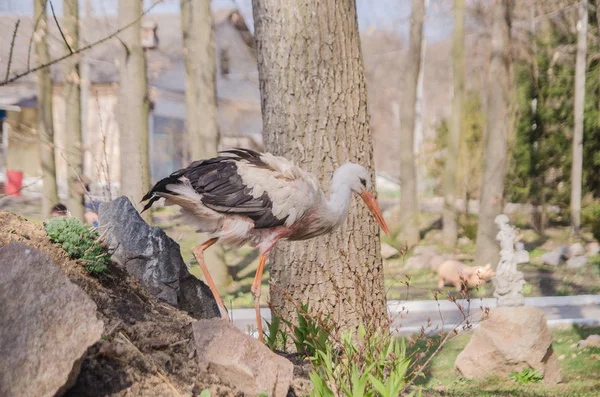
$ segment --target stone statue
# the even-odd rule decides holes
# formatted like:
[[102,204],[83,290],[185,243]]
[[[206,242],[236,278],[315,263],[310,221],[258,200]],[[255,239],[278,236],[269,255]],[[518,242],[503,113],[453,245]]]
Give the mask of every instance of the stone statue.
[[524,300],[522,289],[525,282],[522,272],[517,270],[517,265],[521,263],[527,263],[529,260],[529,255],[527,251],[523,250],[515,250],[515,243],[518,242],[515,230],[509,223],[509,219],[507,215],[502,214],[495,217],[495,223],[498,225],[499,231],[496,238],[499,242],[501,247],[500,256],[500,260],[496,270],[496,277],[493,281],[495,290],[494,295],[497,299],[497,307],[524,306]]

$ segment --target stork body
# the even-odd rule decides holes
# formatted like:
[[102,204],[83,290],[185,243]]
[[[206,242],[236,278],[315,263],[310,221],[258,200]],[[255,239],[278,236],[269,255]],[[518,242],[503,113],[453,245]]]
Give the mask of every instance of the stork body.
[[220,157],[194,162],[188,167],[175,172],[157,183],[144,197],[142,201],[148,201],[144,209],[148,209],[157,199],[166,198],[166,205],[179,205],[187,219],[197,227],[197,231],[209,234],[210,240],[194,248],[194,254],[224,316],[228,316],[203,259],[203,251],[217,242],[228,246],[239,247],[247,243],[260,250],[259,266],[252,287],[255,303],[259,335],[262,341],[262,326],[259,309],[260,286],[265,263],[270,251],[279,240],[304,240],[329,233],[342,225],[346,218],[353,192],[359,193],[383,229],[387,233],[387,227],[372,193],[369,173],[364,167],[349,162],[337,169],[332,178],[330,198],[327,199],[315,176],[303,170],[284,158],[245,149],[225,150]]

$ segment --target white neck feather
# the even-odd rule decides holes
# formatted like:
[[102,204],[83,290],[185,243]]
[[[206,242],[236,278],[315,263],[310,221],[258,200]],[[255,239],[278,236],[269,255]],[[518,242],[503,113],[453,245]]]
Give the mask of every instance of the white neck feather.
[[332,179],[330,191],[330,196],[326,206],[327,210],[324,219],[333,226],[334,229],[339,227],[343,224],[347,217],[351,200],[352,191],[346,181],[346,179],[342,173],[338,173],[336,172]]

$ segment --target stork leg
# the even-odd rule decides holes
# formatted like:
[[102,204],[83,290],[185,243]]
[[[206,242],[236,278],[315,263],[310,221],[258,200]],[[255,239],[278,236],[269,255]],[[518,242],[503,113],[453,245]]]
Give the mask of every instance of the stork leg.
[[217,289],[206,265],[204,259],[204,251],[211,246],[217,242],[218,238],[213,238],[197,246],[193,249],[193,253],[199,266],[218,305],[220,309],[221,316],[230,320],[228,314],[227,310],[221,299]]
[[256,317],[259,339],[262,342],[264,342],[263,333],[262,323],[262,319],[260,315],[260,300],[261,290],[262,276],[267,257],[266,254],[261,254],[257,271],[251,289],[251,291],[254,296]]

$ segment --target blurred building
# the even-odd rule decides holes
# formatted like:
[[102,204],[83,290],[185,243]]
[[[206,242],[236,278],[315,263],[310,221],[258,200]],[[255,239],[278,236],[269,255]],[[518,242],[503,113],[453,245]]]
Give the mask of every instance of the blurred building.
[[[183,166],[183,137],[186,116],[185,95],[185,80],[180,15],[150,15],[143,20],[144,42],[148,44],[147,56],[149,88],[152,105],[149,124],[151,163],[151,178],[156,180]],[[218,66],[217,79],[217,91],[222,147],[241,146],[262,149],[262,126],[256,55],[253,38],[239,12],[233,9],[214,11],[216,57]],[[83,140],[85,152],[84,173],[100,185],[117,184],[120,178],[118,108],[120,42],[115,38],[93,48],[83,55],[81,72]],[[0,87],[0,118],[3,132],[0,142],[6,150],[0,153],[0,162],[10,169],[24,172],[26,178],[41,176],[38,148],[35,74],[30,74],[7,86]],[[54,114],[57,172],[60,190],[65,190],[68,165],[65,158],[65,122],[64,79],[62,65],[58,63],[50,68],[54,84]],[[29,41],[32,36],[33,21],[31,17],[1,16],[0,24],[6,32],[21,18],[21,22],[14,49],[11,72],[16,73],[27,69]],[[116,17],[98,17],[94,18],[82,18],[81,38],[84,45],[109,35],[119,28]],[[51,58],[57,58],[65,53],[64,43],[55,25],[49,16],[49,42]],[[1,40],[0,54],[8,54],[11,40]],[[0,59],[0,70],[6,71],[8,58],[3,55]],[[30,65],[36,65],[32,45]]]

